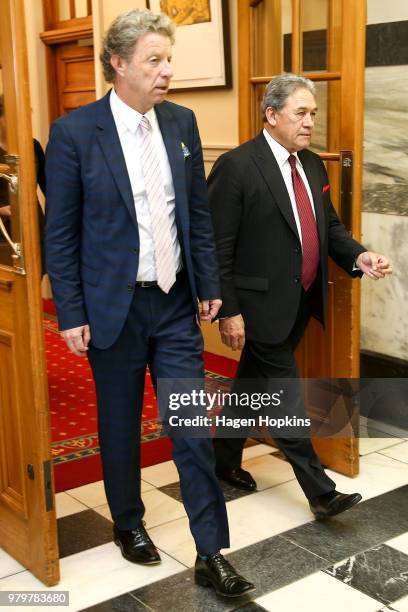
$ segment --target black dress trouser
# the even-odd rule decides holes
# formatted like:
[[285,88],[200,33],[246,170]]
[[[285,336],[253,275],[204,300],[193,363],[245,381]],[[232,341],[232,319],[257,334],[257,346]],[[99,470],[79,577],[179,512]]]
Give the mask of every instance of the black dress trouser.
[[[298,374],[294,355],[294,351],[304,332],[310,317],[310,310],[308,296],[303,290],[298,313],[292,332],[287,339],[279,344],[269,344],[253,341],[247,338],[241,357],[232,392],[239,388],[240,380],[254,380],[259,379],[262,390],[262,381],[267,382],[268,379],[281,378],[297,378]],[[335,484],[326,474],[316,454],[309,438],[275,438],[275,442],[291,464],[299,483],[308,499],[335,490]],[[246,438],[215,438],[214,443],[216,458],[217,472],[233,469],[240,467],[242,459],[242,453]],[[305,416],[305,411],[303,403],[299,397],[296,412],[299,417]]]

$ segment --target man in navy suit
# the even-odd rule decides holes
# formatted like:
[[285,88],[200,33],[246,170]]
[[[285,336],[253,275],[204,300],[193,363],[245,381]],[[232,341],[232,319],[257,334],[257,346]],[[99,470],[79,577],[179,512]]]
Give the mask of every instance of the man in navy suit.
[[[160,556],[143,525],[144,506],[140,495],[140,427],[146,365],[156,385],[159,378],[203,379],[202,338],[196,318],[214,319],[221,305],[216,258],[204,176],[201,146],[194,114],[189,109],[164,101],[172,74],[170,63],[175,27],[166,16],[135,10],[120,15],[112,24],[105,37],[101,59],[106,80],[115,86],[104,98],[60,118],[53,124],[47,151],[47,261],[62,335],[71,351],[78,356],[88,355],[95,381],[98,401],[98,422],[105,488],[114,524],[114,540],[127,560],[148,565],[160,562]],[[225,501],[215,476],[212,446],[208,439],[178,439],[173,439],[173,457],[180,475],[181,492],[198,552],[194,576],[198,584],[214,587],[218,595],[238,596],[254,588],[222,556],[219,550],[230,545]]]

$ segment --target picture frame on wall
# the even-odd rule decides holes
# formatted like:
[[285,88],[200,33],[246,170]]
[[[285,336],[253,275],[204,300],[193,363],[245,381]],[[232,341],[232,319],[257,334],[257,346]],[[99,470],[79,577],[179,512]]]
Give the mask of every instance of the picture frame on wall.
[[147,0],[147,7],[155,13],[161,12],[166,14],[176,23],[176,43],[173,49],[172,66],[174,73],[171,83],[170,91],[189,91],[195,89],[210,89],[231,88],[232,81],[228,0],[162,0]]

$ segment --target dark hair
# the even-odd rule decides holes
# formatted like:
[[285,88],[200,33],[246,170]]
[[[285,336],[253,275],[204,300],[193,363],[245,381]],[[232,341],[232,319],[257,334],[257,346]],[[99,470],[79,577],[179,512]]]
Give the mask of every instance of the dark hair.
[[4,115],[4,95],[2,94],[0,94],[0,117],[3,117]]

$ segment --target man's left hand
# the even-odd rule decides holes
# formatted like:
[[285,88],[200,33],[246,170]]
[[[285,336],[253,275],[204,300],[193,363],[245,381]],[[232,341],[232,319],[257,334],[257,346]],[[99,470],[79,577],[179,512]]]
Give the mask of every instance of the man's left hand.
[[388,259],[383,255],[377,253],[366,251],[359,255],[356,261],[356,266],[368,277],[374,280],[377,280],[386,276],[384,275],[392,274],[392,267]]
[[222,303],[222,299],[214,299],[210,300],[202,300],[200,310],[200,320],[213,320],[217,316],[218,312],[221,307]]

